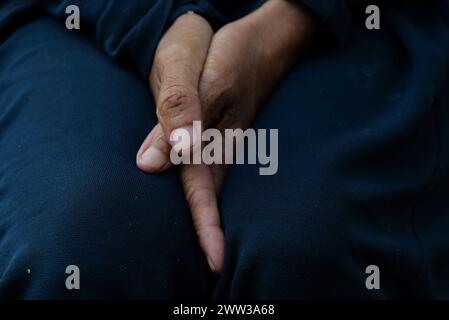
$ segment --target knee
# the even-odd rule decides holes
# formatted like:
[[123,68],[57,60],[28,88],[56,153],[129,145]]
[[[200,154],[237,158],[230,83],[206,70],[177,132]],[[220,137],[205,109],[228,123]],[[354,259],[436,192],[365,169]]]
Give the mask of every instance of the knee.
[[[193,230],[183,201],[182,192],[177,185],[176,177],[171,174],[155,177],[145,175],[135,168],[120,161],[113,160],[107,169],[80,166],[77,170],[69,170],[60,186],[48,185],[42,203],[23,204],[24,219],[15,218],[15,228],[11,228],[0,244],[1,248],[8,248],[8,254],[0,255],[1,262],[8,266],[1,274],[4,286],[0,285],[0,293],[10,296],[13,284],[22,283],[22,289],[18,294],[25,298],[167,298],[197,296],[201,294],[197,288],[200,281],[198,251]],[[79,266],[81,279],[81,289],[71,291],[66,289],[65,282],[68,276],[65,272],[68,265]]]
[[232,275],[231,285],[219,293],[234,298],[281,299],[339,298],[346,297],[359,298],[371,294],[364,288],[365,282],[365,275],[363,267],[357,264],[349,246],[345,234],[340,234],[323,223],[318,221],[308,221],[307,225],[294,223],[284,223],[265,225],[257,221],[251,229],[239,230],[230,230],[227,234],[227,258],[224,272]]

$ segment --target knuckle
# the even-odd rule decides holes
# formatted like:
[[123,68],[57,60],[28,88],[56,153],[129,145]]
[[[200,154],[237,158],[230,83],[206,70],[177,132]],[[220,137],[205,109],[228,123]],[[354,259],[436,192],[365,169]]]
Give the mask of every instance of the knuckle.
[[178,117],[184,114],[192,104],[195,99],[196,99],[196,95],[190,90],[185,87],[180,85],[176,85],[163,89],[161,92],[158,104],[157,113],[159,118],[171,118]]

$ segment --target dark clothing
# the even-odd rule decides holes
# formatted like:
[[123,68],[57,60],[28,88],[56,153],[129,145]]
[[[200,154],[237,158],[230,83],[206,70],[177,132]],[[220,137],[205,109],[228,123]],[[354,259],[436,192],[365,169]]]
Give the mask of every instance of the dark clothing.
[[[257,166],[237,165],[232,168],[219,202],[226,241],[225,267],[212,294],[216,298],[449,298],[449,82],[449,35],[447,1],[400,1],[382,6],[382,29],[368,32],[363,23],[364,9],[350,1],[302,1],[325,22],[338,42],[316,46],[310,54],[295,65],[267,103],[254,126],[258,128],[279,128],[279,172],[273,176],[259,176]],[[194,10],[213,20],[216,26],[245,13],[251,6],[240,8],[234,1],[226,5],[204,1],[86,1],[80,4],[82,20],[90,32],[69,31],[47,14],[63,18],[66,5],[82,1],[3,1],[0,5],[0,298],[206,298],[206,270],[175,169],[160,175],[145,175],[135,165],[135,153],[156,121],[154,105],[146,80],[155,47],[168,24],[183,11]],[[81,273],[81,290],[66,290],[67,265],[78,265]],[[377,265],[381,271],[380,290],[366,290],[366,266]],[[43,14],[31,9],[39,3]],[[97,41],[107,54],[98,51]]]

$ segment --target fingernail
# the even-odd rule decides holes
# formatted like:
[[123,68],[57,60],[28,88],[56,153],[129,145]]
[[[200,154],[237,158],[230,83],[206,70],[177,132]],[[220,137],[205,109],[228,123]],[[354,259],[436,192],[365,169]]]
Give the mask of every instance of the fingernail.
[[171,134],[171,141],[176,143],[173,148],[175,152],[180,153],[183,151],[188,150],[193,146],[195,145],[198,139],[197,140],[197,135],[193,126],[188,126],[190,127],[186,127],[175,129]]
[[209,266],[213,273],[214,272],[215,274],[216,270],[215,266],[212,260],[208,255],[207,257],[207,261]]
[[153,146],[150,146],[141,156],[140,160],[142,164],[155,170],[161,169],[166,163],[167,159],[163,152],[157,148]]

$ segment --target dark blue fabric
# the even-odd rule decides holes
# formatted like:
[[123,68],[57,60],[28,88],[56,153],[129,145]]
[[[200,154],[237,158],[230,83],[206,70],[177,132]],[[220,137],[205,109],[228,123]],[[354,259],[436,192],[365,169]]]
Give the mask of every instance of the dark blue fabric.
[[63,20],[68,16],[65,12],[68,5],[76,5],[80,8],[82,28],[84,30],[88,29],[90,34],[94,36],[102,49],[110,56],[114,58],[121,58],[134,66],[142,77],[147,79],[151,65],[153,55],[159,40],[170,24],[178,17],[186,12],[193,11],[209,20],[213,27],[218,28],[225,23],[238,18],[261,5],[261,0],[230,1],[216,0],[95,0],[5,0],[0,3],[0,39],[7,37],[8,33],[20,24],[36,17],[40,12]]
[[122,57],[136,66],[140,74],[146,79],[148,75],[152,60],[152,56],[160,38],[166,29],[179,15],[192,11],[204,16],[216,25],[224,22],[226,18],[217,11],[212,2],[205,0],[150,0],[146,1],[126,0],[34,0],[5,0],[0,5],[0,33],[4,33],[17,26],[18,22],[30,17],[35,17],[39,11],[60,18],[68,17],[64,10],[70,5],[77,5],[80,9],[83,29],[87,28],[107,54],[113,57]]
[[[256,128],[279,128],[279,173],[273,176],[259,176],[256,166],[236,166],[232,168],[220,201],[226,244],[225,266],[212,295],[216,298],[399,298],[407,297],[449,298],[449,199],[449,33],[446,1],[429,3],[412,2],[408,5],[398,2],[381,8],[384,28],[379,31],[367,31],[355,5],[347,5],[353,19],[346,47],[319,45],[296,65],[275,92],[257,120]],[[116,19],[117,10],[92,10],[92,25],[101,21],[116,21],[115,26],[96,24],[96,37],[65,30],[61,23],[33,13],[25,1],[3,1],[0,7],[0,232],[0,298],[206,298],[206,271],[175,170],[156,176],[144,174],[135,167],[135,152],[157,119],[147,84],[128,66],[118,64],[108,57],[117,55],[136,66],[142,77],[149,64],[136,51],[145,38],[150,56],[164,27],[162,21],[174,13],[159,3],[161,11],[142,25],[158,24],[152,32],[136,33],[131,21]],[[65,288],[65,267],[74,264],[81,269],[81,291],[70,291]],[[365,268],[373,263],[381,269],[381,290],[368,291],[365,287]],[[215,7],[227,17],[232,17],[221,5]],[[99,41],[106,54],[97,49]]]

